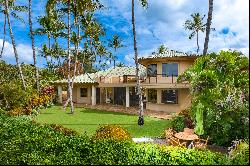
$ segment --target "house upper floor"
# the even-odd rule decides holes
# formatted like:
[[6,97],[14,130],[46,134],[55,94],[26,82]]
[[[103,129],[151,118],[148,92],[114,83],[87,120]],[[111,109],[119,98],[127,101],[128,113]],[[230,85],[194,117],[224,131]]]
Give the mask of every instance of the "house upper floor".
[[[167,83],[171,89],[173,87],[185,88],[188,86],[184,83],[185,84],[177,84],[177,80],[178,76],[190,67],[199,56],[193,55],[189,55],[185,53],[176,52],[176,51],[169,50],[164,54],[160,54],[154,55],[147,57],[143,57],[139,59],[139,73],[142,85],[148,88],[154,87],[161,88],[161,86],[166,87]],[[77,84],[87,83],[88,84],[96,84],[100,87],[109,87],[136,86],[136,67],[112,67],[112,68],[94,73],[86,73],[75,78],[74,81]],[[67,84],[67,79],[62,80],[58,80],[53,83],[60,84]]]
[[199,56],[193,55],[189,55],[185,53],[177,52],[172,50],[168,50],[165,54],[159,54],[151,56],[144,58],[144,57],[139,59],[139,63],[146,67],[146,78],[144,83],[147,84],[157,84],[166,83],[175,84],[177,81],[178,76],[188,69],[194,62],[198,57]]

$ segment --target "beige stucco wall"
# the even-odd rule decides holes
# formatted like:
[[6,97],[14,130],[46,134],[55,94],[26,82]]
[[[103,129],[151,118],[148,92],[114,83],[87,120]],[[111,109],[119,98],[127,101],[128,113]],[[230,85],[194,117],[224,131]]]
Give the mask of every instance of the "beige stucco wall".
[[[157,64],[157,74],[162,74],[162,64],[165,63],[178,63],[178,75],[179,75],[185,71],[189,67],[193,64],[193,61],[169,61],[153,62],[153,61],[147,65],[152,64]],[[157,75],[157,83],[172,83],[172,77],[162,77],[162,75]],[[156,77],[147,77],[146,82],[147,83],[149,83],[149,79],[151,84],[152,83],[156,83]],[[173,77],[173,82],[176,82],[177,81],[177,77]]]
[[153,103],[147,102],[146,107],[146,109],[157,111],[162,111],[171,113],[176,112],[178,112],[182,110],[188,108],[186,107],[190,106],[191,100],[189,94],[189,89],[178,89],[178,104],[165,104],[161,103],[161,91],[166,89],[157,89],[157,103]]
[[[76,85],[78,86],[74,86],[73,91],[73,101],[79,104],[91,104],[91,95],[92,91],[91,90],[91,86],[87,85]],[[80,97],[80,88],[87,88],[87,97]]]

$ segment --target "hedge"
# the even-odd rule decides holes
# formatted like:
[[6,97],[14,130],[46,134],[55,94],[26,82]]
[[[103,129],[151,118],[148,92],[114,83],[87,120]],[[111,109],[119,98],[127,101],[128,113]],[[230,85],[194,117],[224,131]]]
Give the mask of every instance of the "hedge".
[[89,165],[104,164],[108,165],[113,164],[125,165],[144,164],[161,164],[168,165],[172,164],[197,165],[206,165],[204,164],[215,165],[230,164],[229,158],[225,155],[208,151],[198,151],[198,150],[182,148],[161,146],[152,144],[137,144],[130,141],[100,140],[93,140],[84,135],[65,135],[63,132],[57,131],[50,126],[52,125],[43,125],[32,122],[29,118],[19,117],[9,117],[5,115],[0,115],[0,145],[1,149],[0,154],[0,164],[3,165],[30,164],[34,165],[41,164],[74,164]]

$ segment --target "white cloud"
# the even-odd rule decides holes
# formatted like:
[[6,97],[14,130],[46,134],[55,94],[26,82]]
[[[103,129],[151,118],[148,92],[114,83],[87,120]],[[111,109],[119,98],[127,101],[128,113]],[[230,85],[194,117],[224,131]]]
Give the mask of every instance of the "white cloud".
[[[28,63],[32,63],[33,61],[33,57],[32,50],[31,46],[24,44],[17,44],[17,51],[19,56],[20,62]],[[2,58],[10,63],[14,64],[16,63],[16,59],[15,58],[12,44],[7,41],[5,43],[4,51],[2,57]],[[3,39],[0,39],[0,48],[2,48],[2,45]]]
[[[208,9],[208,0],[191,0],[193,1],[181,0],[169,1],[163,0],[148,0],[149,5],[147,10],[145,10],[140,6],[139,1],[136,1],[135,8],[136,22],[138,45],[138,51],[141,56],[145,53],[149,54],[153,51],[146,51],[156,49],[161,44],[165,44],[168,48],[185,52],[196,52],[196,42],[195,38],[191,40],[188,39],[189,32],[185,31],[183,27],[185,20],[189,19],[191,14],[197,12],[207,15]],[[249,0],[222,0],[218,1],[214,1],[214,7],[212,25],[217,31],[210,33],[209,52],[213,51],[217,52],[222,49],[228,48],[229,49],[236,49],[249,56]],[[111,17],[127,20],[128,26],[131,30],[131,1],[104,0],[109,5],[113,7],[112,8],[107,15]],[[129,57],[131,56],[133,49],[132,41],[131,37],[126,40],[130,49],[125,55],[125,60],[131,61]],[[204,43],[205,33],[200,34],[199,42],[200,46],[200,53],[202,52]],[[229,29],[229,34],[221,34],[222,29],[227,28]],[[204,21],[206,23],[206,17]]]

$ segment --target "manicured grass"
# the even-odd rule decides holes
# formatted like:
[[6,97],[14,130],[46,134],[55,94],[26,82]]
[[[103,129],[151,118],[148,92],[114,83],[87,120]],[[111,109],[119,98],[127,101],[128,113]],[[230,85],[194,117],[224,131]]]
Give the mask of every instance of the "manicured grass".
[[121,126],[127,129],[132,136],[133,137],[158,137],[165,131],[163,130],[170,126],[170,121],[147,117],[145,117],[145,123],[142,127],[137,125],[138,116],[114,112],[103,111],[91,109],[80,108],[76,108],[74,114],[70,114],[69,108],[67,108],[65,112],[60,106],[55,106],[47,109],[41,110],[41,114],[35,117],[36,122],[51,124],[60,124],[68,128],[73,129],[82,134],[85,132],[90,136],[95,132],[99,125],[106,124],[116,124]]

